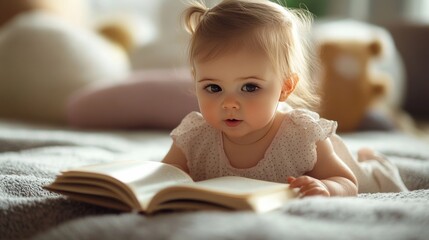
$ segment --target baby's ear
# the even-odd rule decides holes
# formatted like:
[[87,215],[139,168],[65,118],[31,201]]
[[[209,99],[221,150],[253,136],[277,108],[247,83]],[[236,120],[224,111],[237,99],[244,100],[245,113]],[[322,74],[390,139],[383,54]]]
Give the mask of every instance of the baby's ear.
[[286,100],[289,96],[295,89],[299,80],[299,78],[297,74],[293,73],[283,82],[283,85],[279,101],[286,101]]

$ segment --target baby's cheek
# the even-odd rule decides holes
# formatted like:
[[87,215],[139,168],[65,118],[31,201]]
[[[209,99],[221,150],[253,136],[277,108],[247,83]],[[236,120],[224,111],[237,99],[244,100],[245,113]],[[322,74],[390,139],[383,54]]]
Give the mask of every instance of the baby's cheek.
[[254,107],[249,111],[247,111],[249,115],[247,117],[248,120],[251,121],[255,128],[262,128],[271,123],[275,115],[275,110],[271,110],[266,106],[264,107],[258,108]]
[[215,128],[219,128],[218,124],[219,124],[220,119],[219,114],[216,113],[216,109],[214,107],[204,106],[206,107],[201,107],[200,110],[204,118],[208,124]]

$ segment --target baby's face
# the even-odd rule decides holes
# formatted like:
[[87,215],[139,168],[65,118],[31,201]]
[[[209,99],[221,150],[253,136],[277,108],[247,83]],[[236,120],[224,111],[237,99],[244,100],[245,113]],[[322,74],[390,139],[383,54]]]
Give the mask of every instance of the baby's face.
[[228,137],[242,140],[258,135],[265,127],[269,125],[276,111],[283,85],[283,81],[278,76],[274,70],[267,56],[260,51],[252,51],[244,48],[241,50],[227,52],[207,61],[197,61],[194,66],[196,86],[196,92],[199,103],[200,111],[207,122],[212,126],[224,132]]

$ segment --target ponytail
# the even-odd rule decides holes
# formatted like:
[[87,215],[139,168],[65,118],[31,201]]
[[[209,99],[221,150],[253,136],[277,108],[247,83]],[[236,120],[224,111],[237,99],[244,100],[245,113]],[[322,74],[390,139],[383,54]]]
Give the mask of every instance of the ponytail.
[[183,21],[186,31],[192,35],[194,34],[199,24],[203,19],[209,10],[203,3],[195,1],[196,2],[192,2],[192,5],[186,9],[186,10],[183,14]]

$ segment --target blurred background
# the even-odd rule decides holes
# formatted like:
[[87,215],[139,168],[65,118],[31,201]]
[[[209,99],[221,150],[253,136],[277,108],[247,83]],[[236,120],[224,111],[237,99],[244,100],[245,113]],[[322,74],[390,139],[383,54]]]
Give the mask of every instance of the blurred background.
[[[9,116],[39,120],[65,120],[58,116],[64,107],[66,98],[79,88],[96,81],[119,81],[135,71],[154,69],[169,69],[187,67],[186,53],[188,38],[180,23],[180,14],[186,6],[186,0],[62,0],[0,0],[0,117]],[[369,129],[389,130],[398,128],[421,132],[427,131],[429,92],[429,0],[277,0],[277,2],[292,8],[305,8],[314,14],[316,26],[327,26],[317,33],[321,35],[332,34],[330,41],[342,46],[341,51],[345,51],[344,42],[351,43],[334,34],[348,31],[353,33],[351,39],[355,42],[362,37],[364,45],[377,40],[384,52],[391,53],[380,57],[369,56],[365,59],[352,59],[352,55],[362,51],[350,51],[335,62],[339,72],[346,75],[358,69],[359,81],[365,81],[373,95],[383,95],[374,101],[385,105],[381,115],[359,116],[366,125],[352,126],[352,130]],[[55,14],[59,21],[34,16],[23,18],[34,10],[42,10]],[[116,44],[116,51],[107,50],[107,45],[99,40],[93,41],[96,37],[94,33],[100,34]],[[381,88],[372,81],[378,79],[377,70],[385,75],[387,83]],[[364,94],[360,98],[371,98],[363,104],[366,111],[371,112],[372,97]],[[58,91],[60,96],[44,99],[37,108],[38,98]],[[58,25],[61,21],[72,22],[74,29],[60,32],[71,25]],[[35,109],[39,112],[42,107],[50,110],[35,117],[31,112]],[[68,80],[80,83],[68,86],[62,93],[61,89]],[[364,27],[366,31],[354,31],[352,26]],[[210,7],[219,0],[204,0]],[[38,82],[34,86],[26,88],[28,82],[34,82],[35,78]],[[73,75],[77,80],[71,78],[61,79],[65,75]],[[350,117],[354,109],[350,107],[350,113],[344,113]],[[359,67],[354,63],[364,61]],[[20,112],[9,109],[25,109]],[[52,109],[56,109],[56,113],[50,115]],[[328,25],[333,23],[342,23],[339,25]],[[86,29],[82,33],[76,29]],[[59,62],[64,65],[56,66]],[[26,76],[23,72],[30,72]]]
[[407,21],[429,22],[429,14],[427,14],[429,9],[429,1],[425,0],[363,0],[321,0],[317,1],[305,0],[282,0],[281,2],[285,5],[296,8],[305,6],[318,17],[352,18],[365,21],[374,22]]
[[[314,14],[316,24],[327,20],[331,21],[354,20],[379,27],[387,31],[393,41],[394,47],[398,54],[394,56],[396,63],[384,69],[392,79],[389,83],[389,87],[386,94],[393,98],[394,105],[398,106],[420,123],[429,118],[429,108],[426,104],[429,100],[427,92],[429,88],[429,44],[429,0],[423,0],[295,0],[278,0],[277,2],[292,8],[306,8]],[[91,8],[94,14],[105,15],[127,12],[140,16],[147,25],[140,29],[140,44],[131,56],[134,68],[178,67],[186,64],[186,47],[187,37],[180,25],[180,14],[184,7],[183,1],[171,0],[156,1],[110,0],[91,0]],[[213,0],[204,1],[210,6],[218,2]],[[387,63],[393,61],[384,59]],[[401,118],[396,115],[392,118]],[[337,32],[344,29],[336,29]]]

